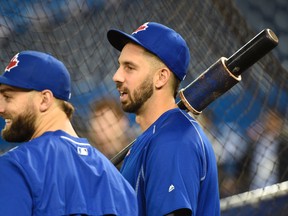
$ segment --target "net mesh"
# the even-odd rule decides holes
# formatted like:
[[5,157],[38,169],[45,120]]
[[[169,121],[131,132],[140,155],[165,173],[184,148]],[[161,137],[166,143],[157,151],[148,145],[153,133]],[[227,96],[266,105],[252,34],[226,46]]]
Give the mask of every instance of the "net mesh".
[[[33,0],[9,1],[2,0],[0,7],[0,62],[2,71],[16,52],[24,50],[37,50],[51,53],[65,63],[71,74],[72,82],[72,102],[77,110],[72,122],[79,135],[88,137],[93,142],[101,144],[100,137],[104,134],[104,130],[110,131],[103,142],[114,144],[115,140],[124,143],[121,148],[135,138],[140,133],[133,116],[121,113],[115,122],[105,119],[109,113],[105,112],[94,114],[95,103],[107,98],[118,101],[118,95],[112,77],[117,67],[117,58],[119,53],[109,44],[106,38],[107,29],[117,28],[127,32],[131,32],[144,22],[153,21],[162,23],[175,29],[186,39],[191,50],[191,62],[189,68],[189,73],[182,85],[186,86],[222,56],[229,57],[259,32],[249,27],[233,0],[199,0],[195,1],[183,0],[179,1],[173,0],[76,0],[72,1],[64,0],[39,1]],[[286,58],[272,51],[242,74],[242,81],[206,108],[197,118],[209,135],[216,153],[219,171],[219,182],[220,194],[222,199],[256,189],[288,180],[287,115],[287,79],[288,73],[281,61]],[[102,116],[106,125],[99,128],[99,124],[90,122],[96,116]],[[15,145],[1,141],[1,151],[4,152]],[[278,201],[272,197],[268,208],[272,209],[277,207]],[[120,149],[115,146],[113,154],[117,153]],[[224,210],[229,211],[229,201]],[[238,208],[237,213],[243,215]],[[230,209],[236,208],[230,204]],[[121,127],[116,126],[120,121]],[[97,136],[95,130],[100,132]],[[112,137],[117,134],[116,138]]]

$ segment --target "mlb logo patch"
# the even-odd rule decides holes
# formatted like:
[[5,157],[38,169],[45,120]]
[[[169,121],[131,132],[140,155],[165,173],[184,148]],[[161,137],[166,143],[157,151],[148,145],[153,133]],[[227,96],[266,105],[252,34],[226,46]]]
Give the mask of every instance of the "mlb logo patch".
[[9,64],[8,65],[5,69],[5,71],[11,72],[10,71],[10,70],[18,66],[19,60],[18,59],[19,53],[17,54],[11,59]]
[[88,155],[88,149],[84,147],[77,147],[77,150],[78,154],[86,156]]

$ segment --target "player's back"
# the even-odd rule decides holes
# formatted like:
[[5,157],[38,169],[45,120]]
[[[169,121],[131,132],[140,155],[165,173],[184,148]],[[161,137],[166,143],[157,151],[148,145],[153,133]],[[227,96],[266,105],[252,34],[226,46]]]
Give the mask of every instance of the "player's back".
[[[2,157],[7,157],[10,164],[18,169],[21,175],[26,183],[23,187],[15,185],[15,192],[27,198],[19,210],[24,206],[25,209],[31,209],[33,215],[68,215],[72,214],[103,215],[129,215],[133,216],[137,215],[137,208],[135,195],[133,190],[129,184],[108,159],[88,143],[86,139],[72,137],[60,130],[55,132],[47,132],[42,136],[20,146],[16,149],[9,152]],[[27,215],[22,210],[20,215]],[[15,202],[15,208],[17,208],[17,202]],[[29,194],[25,192],[28,188]]]

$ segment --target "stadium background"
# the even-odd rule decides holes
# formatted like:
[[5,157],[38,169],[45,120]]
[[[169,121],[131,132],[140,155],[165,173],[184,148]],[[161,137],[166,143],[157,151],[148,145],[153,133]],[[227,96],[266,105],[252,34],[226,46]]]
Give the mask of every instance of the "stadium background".
[[[156,1],[148,0],[51,0],[47,1],[31,0],[0,0],[0,61],[2,72],[14,54],[22,50],[37,50],[51,53],[63,61],[69,69],[73,81],[71,102],[76,106],[76,112],[73,122],[78,133],[84,135],[89,129],[88,123],[91,102],[111,95],[117,98],[117,94],[112,78],[117,66],[117,58],[118,52],[111,47],[106,38],[106,31],[111,28],[118,28],[130,33],[141,24],[148,21],[160,22],[169,26],[180,32],[187,41],[191,51],[191,62],[186,80],[182,84],[182,88],[187,85],[221,57],[229,57],[264,28],[269,28],[275,32],[279,39],[279,45],[271,52],[242,74],[242,81],[206,108],[198,121],[203,121],[203,126],[213,141],[221,146],[217,156],[220,171],[219,178],[219,185],[221,193],[221,203],[222,215],[283,215],[288,208],[287,199],[288,162],[287,119],[288,112],[287,108],[288,100],[287,92],[288,60],[288,6],[286,0],[249,0],[245,1],[237,0],[160,0]],[[278,157],[274,168],[280,167],[280,174],[273,188],[267,187],[252,192],[249,186],[252,174],[249,165],[253,157],[251,153],[252,146],[246,131],[270,110],[279,113],[283,123],[278,131],[281,138],[281,146],[277,148]],[[221,158],[223,152],[235,162],[237,170],[232,172],[234,180],[232,188],[229,183],[226,165]],[[3,153],[16,145],[7,143],[1,139],[0,149]],[[133,115],[129,115],[131,127],[135,125]],[[234,150],[230,150],[230,143],[235,143]],[[4,125],[3,119],[0,126]]]

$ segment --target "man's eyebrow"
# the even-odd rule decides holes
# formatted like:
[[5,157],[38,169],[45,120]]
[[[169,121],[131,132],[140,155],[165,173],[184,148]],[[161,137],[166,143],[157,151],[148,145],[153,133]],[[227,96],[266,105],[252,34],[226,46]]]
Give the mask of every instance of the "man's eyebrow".
[[137,66],[137,64],[133,63],[135,62],[129,61],[124,61],[120,63],[123,65],[128,66],[138,67]]
[[33,91],[29,89],[17,88],[10,87],[6,87],[1,89],[0,87],[0,93],[2,94],[8,92],[26,92]]
[[4,89],[0,89],[0,93],[3,94],[3,93],[10,92],[10,91],[13,92],[13,89],[9,89],[5,88]]

